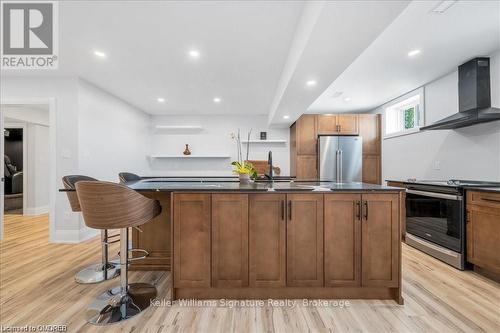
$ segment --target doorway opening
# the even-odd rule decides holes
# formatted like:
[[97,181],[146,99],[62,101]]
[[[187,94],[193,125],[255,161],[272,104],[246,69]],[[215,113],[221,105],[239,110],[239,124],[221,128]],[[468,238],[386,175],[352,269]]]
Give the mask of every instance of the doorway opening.
[[[4,235],[14,234],[21,237],[20,232],[27,227],[37,227],[46,230],[45,234],[49,237],[49,212],[50,202],[49,198],[50,160],[50,120],[49,103],[45,104],[4,104],[0,106],[3,119],[3,135],[2,149],[4,161],[3,196],[3,205]],[[33,221],[37,221],[38,226],[31,226]]]

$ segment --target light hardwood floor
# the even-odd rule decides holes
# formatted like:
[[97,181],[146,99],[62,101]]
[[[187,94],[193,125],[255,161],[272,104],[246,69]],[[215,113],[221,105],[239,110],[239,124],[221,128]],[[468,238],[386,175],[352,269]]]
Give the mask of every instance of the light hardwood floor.
[[[500,285],[471,271],[461,272],[407,246],[403,247],[403,295],[406,305],[400,306],[393,301],[371,301],[351,300],[348,307],[299,306],[291,307],[183,307],[178,304],[151,308],[138,317],[114,326],[101,327],[91,326],[85,322],[85,309],[92,299],[109,287],[117,285],[118,279],[95,285],[79,285],[74,282],[73,276],[81,267],[99,260],[99,245],[97,239],[78,244],[48,244],[48,216],[31,217],[5,216],[5,239],[1,241],[0,270],[0,325],[7,326],[50,324],[68,324],[68,332],[189,332],[193,331],[206,332],[299,332],[332,331],[337,332],[354,331],[377,332],[500,332]],[[131,272],[130,281],[147,281],[155,284],[160,292],[158,299],[167,298],[171,278],[169,272]]]

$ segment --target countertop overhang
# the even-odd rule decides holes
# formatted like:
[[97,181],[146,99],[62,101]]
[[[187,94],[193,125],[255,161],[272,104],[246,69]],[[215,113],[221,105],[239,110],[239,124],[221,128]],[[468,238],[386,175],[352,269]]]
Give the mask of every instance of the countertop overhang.
[[205,180],[195,181],[174,181],[159,178],[157,179],[146,179],[125,183],[126,186],[138,191],[163,191],[167,192],[188,191],[193,191],[224,192],[226,191],[243,192],[321,192],[364,191],[390,191],[394,192],[403,191],[404,189],[396,187],[356,182],[344,183],[309,181],[279,181],[275,182],[267,181],[259,181],[247,183],[224,181]]

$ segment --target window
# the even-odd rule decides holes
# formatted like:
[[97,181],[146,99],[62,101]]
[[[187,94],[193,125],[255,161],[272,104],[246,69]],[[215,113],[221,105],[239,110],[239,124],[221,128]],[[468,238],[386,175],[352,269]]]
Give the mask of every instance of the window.
[[412,133],[418,131],[419,127],[423,125],[423,89],[419,89],[415,91],[405,95],[388,104],[384,107],[385,115],[385,137],[390,137]]

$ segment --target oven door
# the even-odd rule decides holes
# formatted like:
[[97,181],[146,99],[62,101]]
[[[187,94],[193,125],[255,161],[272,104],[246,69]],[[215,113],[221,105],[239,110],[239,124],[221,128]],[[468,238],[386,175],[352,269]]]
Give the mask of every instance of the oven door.
[[463,221],[464,215],[463,196],[455,194],[449,194],[410,189],[406,190],[406,232],[414,235],[451,250],[461,253],[463,248],[462,238],[464,231]]

